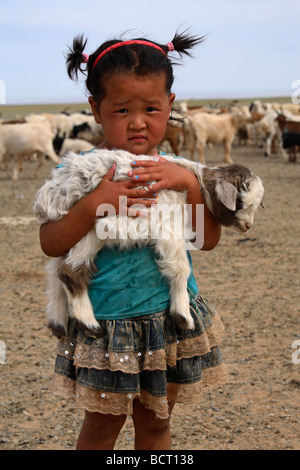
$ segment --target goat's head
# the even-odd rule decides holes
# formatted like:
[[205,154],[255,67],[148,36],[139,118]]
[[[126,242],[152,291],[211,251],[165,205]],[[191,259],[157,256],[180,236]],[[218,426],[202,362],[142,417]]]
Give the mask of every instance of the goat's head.
[[217,219],[222,225],[231,227],[238,231],[246,232],[253,226],[255,212],[262,203],[264,188],[261,179],[255,175],[247,168],[241,165],[233,164],[225,167],[213,168],[208,168],[204,171],[203,178],[203,183],[207,198],[207,202],[208,206]]
[[56,133],[55,137],[53,139],[52,144],[53,142],[53,147],[55,151],[57,154],[61,151],[63,143],[65,139],[65,133],[62,134],[64,135],[59,135],[59,133]]
[[77,137],[79,133],[84,131],[89,130],[91,129],[89,124],[86,122],[83,123],[78,125],[74,125],[71,134],[71,138],[77,138]]

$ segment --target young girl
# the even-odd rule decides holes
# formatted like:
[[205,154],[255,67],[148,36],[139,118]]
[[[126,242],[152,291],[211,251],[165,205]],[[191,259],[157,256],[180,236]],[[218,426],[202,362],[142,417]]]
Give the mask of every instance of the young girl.
[[[213,306],[199,294],[196,281],[192,272],[188,281],[191,313],[196,325],[194,330],[181,330],[173,322],[168,313],[169,293],[167,282],[161,275],[156,264],[154,251],[150,247],[127,250],[104,249],[99,252],[95,262],[98,270],[90,282],[89,295],[97,319],[105,333],[99,338],[77,330],[75,321],[70,319],[68,336],[59,339],[54,378],[54,391],[75,400],[79,407],[85,409],[85,416],[76,449],[112,449],[128,415],[132,415],[135,432],[135,449],[171,449],[170,418],[175,402],[188,403],[200,401],[203,387],[222,384],[227,381],[218,345],[222,339],[223,326]],[[171,43],[162,45],[143,39],[128,41],[114,40],[104,43],[89,57],[83,52],[86,44],[82,37],[76,37],[67,58],[68,73],[71,78],[77,78],[78,71],[87,72],[86,86],[90,94],[89,101],[96,122],[102,125],[105,139],[100,148],[126,150],[137,156],[127,181],[113,182],[114,168],[109,171],[95,190],[73,206],[67,215],[60,220],[42,225],[40,231],[41,248],[46,255],[54,257],[63,255],[91,229],[95,220],[97,207],[103,203],[112,204],[118,213],[120,196],[126,196],[128,215],[135,216],[140,214],[129,207],[140,202],[148,207],[155,201],[157,191],[164,188],[187,192],[187,203],[192,205],[194,219],[196,204],[205,204],[197,178],[189,171],[162,158],[158,161],[139,161],[138,155],[157,155],[159,144],[163,138],[175,96],[171,91],[173,80],[172,63],[168,55],[171,51],[189,55],[189,50],[203,39],[176,33]],[[212,250],[220,239],[220,226],[205,206],[204,219],[204,250]],[[136,187],[151,181],[157,181],[144,191]],[[88,152],[81,158],[89,158]]]

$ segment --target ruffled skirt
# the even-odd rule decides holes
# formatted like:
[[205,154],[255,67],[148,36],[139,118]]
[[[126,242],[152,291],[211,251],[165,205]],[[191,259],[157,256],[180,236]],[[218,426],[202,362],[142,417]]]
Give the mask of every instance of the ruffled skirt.
[[224,327],[218,313],[209,301],[199,295],[190,302],[190,310],[195,322],[195,330],[183,330],[177,327],[166,310],[150,315],[120,320],[98,320],[104,333],[102,337],[89,336],[76,328],[76,321],[70,320],[68,336],[59,339],[53,384],[53,392],[69,399],[73,399],[80,408],[95,412],[115,414],[133,414],[133,400],[138,399],[148,408],[155,411],[157,418],[164,419],[168,417],[168,402],[191,404],[201,401],[203,388],[221,385],[228,381],[219,346],[223,338]]

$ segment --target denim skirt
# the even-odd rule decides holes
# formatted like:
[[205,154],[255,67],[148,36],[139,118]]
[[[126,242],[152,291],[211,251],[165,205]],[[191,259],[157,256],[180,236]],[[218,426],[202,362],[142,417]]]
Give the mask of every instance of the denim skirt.
[[143,316],[120,320],[98,320],[104,335],[100,337],[90,336],[76,327],[76,320],[70,320],[68,335],[59,339],[53,382],[53,392],[68,399],[73,399],[80,408],[93,412],[116,414],[133,414],[133,403],[136,398],[146,407],[154,411],[157,418],[164,419],[169,416],[168,402],[191,404],[201,401],[203,389],[227,383],[227,373],[218,347],[223,338],[224,329],[222,321],[212,304],[206,299],[198,295],[190,300],[190,311],[195,323],[195,330],[183,330],[177,327],[167,310]]

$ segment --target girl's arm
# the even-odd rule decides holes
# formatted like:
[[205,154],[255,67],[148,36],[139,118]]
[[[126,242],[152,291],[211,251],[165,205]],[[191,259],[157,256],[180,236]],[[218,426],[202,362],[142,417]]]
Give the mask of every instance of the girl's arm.
[[131,205],[140,203],[148,207],[153,203],[153,191],[135,189],[140,183],[129,180],[118,182],[113,182],[112,180],[115,170],[115,165],[103,178],[101,182],[95,190],[77,202],[63,218],[57,221],[51,221],[41,225],[40,230],[40,242],[42,250],[47,256],[54,257],[58,257],[65,254],[79,241],[86,235],[93,226],[95,222],[97,209],[101,204],[111,204],[114,208],[117,215],[119,212],[119,197],[126,196],[127,200],[127,209],[128,215],[134,216],[138,216],[141,212],[130,210]]
[[[197,178],[192,172],[180,166],[166,160],[161,156],[159,162],[151,161],[136,161],[134,166],[142,168],[132,170],[129,175],[136,181],[143,183],[150,181],[158,181],[149,187],[152,191],[156,191],[160,189],[170,189],[180,191],[187,190],[187,203],[191,205],[192,209],[192,224],[194,232],[198,227],[196,223],[196,210],[197,204],[204,204],[204,235],[203,245],[194,247],[207,251],[212,250],[219,242],[221,235],[221,226],[207,207]],[[200,236],[195,238],[199,240],[203,237]]]

